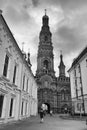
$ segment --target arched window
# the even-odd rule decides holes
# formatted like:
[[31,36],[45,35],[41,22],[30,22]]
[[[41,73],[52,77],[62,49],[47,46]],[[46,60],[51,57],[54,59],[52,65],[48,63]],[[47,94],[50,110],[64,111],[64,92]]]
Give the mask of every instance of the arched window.
[[45,41],[49,40],[48,39],[47,35],[46,37],[45,35]]
[[44,66],[47,70],[48,68],[48,61],[46,59],[44,62]]
[[63,89],[61,92],[61,99],[62,101],[65,100],[65,93]]

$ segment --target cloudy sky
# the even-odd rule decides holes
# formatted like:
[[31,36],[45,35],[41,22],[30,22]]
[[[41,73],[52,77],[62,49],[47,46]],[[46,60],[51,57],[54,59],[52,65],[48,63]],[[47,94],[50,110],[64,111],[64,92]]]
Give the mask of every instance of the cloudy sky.
[[4,10],[3,11],[3,15],[6,21],[16,40],[20,48],[22,49],[22,42],[25,42],[24,49],[24,51],[28,52],[28,50],[30,50],[31,56],[32,69],[34,74],[35,74],[37,63],[37,52],[39,41],[39,33],[41,29],[42,23],[42,17],[44,14],[44,9],[47,9],[47,14],[49,17],[49,23],[50,29],[52,33],[52,40],[54,48],[54,64],[57,77],[58,75],[58,67],[60,60],[60,50],[62,50],[64,57],[63,56],[64,63],[66,66],[66,72],[70,67],[74,58],[78,56],[78,55],[84,48],[87,44],[87,0],[0,0],[0,9]]

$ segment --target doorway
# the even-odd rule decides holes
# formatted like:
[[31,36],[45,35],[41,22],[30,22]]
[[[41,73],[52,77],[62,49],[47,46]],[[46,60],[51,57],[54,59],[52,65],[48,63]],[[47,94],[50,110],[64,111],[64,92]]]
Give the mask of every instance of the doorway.
[[50,104],[48,103],[44,103],[47,107],[47,108],[46,112],[49,113],[50,113]]

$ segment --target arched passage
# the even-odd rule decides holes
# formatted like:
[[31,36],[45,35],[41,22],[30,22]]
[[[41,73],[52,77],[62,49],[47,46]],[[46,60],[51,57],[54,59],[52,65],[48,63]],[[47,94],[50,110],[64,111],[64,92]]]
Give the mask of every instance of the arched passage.
[[47,107],[47,111],[46,109],[47,113],[50,113],[50,104],[48,103],[44,103]]

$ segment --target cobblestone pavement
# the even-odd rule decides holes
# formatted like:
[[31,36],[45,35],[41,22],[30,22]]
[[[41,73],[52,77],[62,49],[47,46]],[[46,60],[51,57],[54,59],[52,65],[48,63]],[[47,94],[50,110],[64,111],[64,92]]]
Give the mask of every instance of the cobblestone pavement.
[[70,120],[66,120],[62,119],[57,115],[55,115],[51,117],[48,115],[47,114],[44,118],[44,122],[42,123],[40,123],[40,121],[39,116],[35,117],[31,117],[27,119],[21,121],[15,122],[17,123],[12,123],[4,125],[2,125],[0,126],[0,130],[87,130],[87,126],[85,122],[85,121]]

